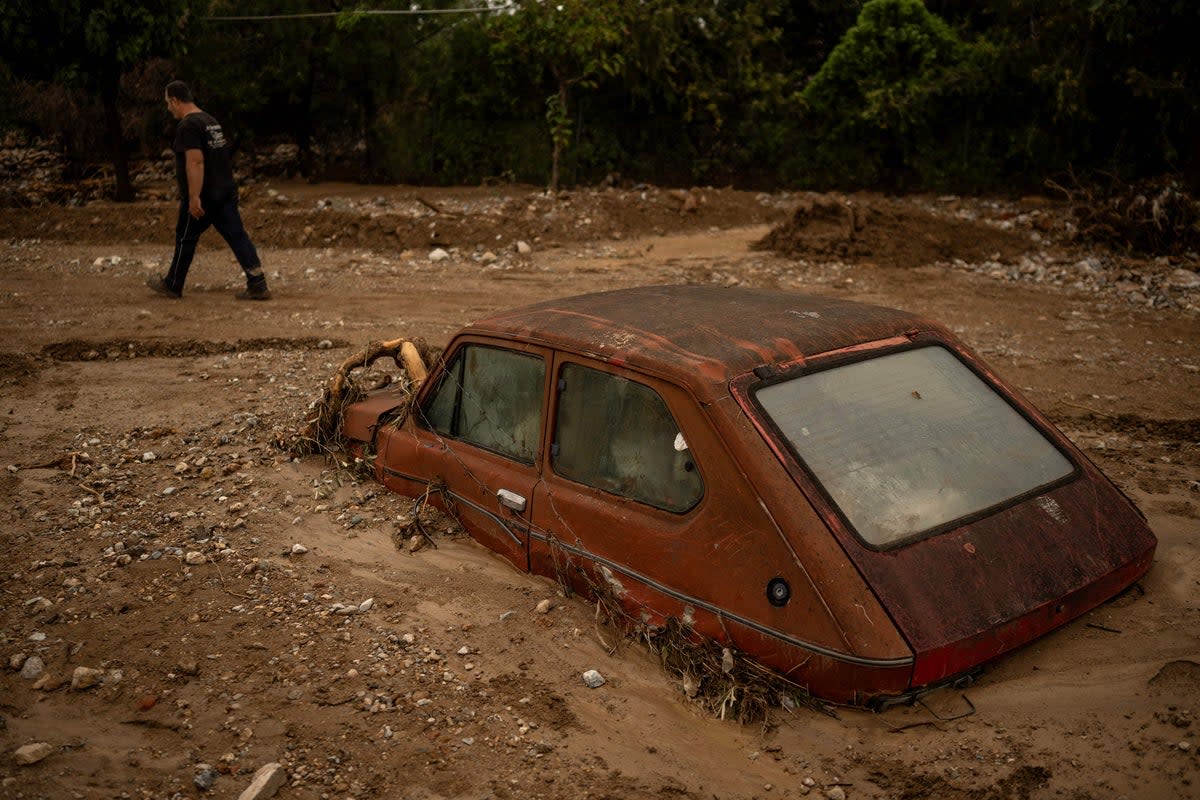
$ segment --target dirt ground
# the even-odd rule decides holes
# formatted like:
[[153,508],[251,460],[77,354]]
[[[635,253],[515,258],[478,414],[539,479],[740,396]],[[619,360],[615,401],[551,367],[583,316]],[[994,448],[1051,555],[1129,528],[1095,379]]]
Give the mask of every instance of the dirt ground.
[[[216,234],[206,234],[182,301],[152,296],[143,282],[170,258],[174,206],[167,202],[5,209],[0,225],[0,798],[237,798],[263,764],[282,763],[288,779],[276,796],[290,800],[393,798],[1037,798],[1200,798],[1200,318],[1195,259],[1135,259],[1071,244],[1063,211],[1042,200],[835,198],[708,189],[674,193],[652,187],[577,191],[553,200],[529,187],[434,189],[257,183],[244,206],[276,297],[266,304],[234,301],[241,274]],[[992,666],[974,686],[883,713],[774,708],[765,724],[744,726],[703,713],[638,642],[608,654],[591,606],[545,580],[518,573],[449,526],[416,553],[395,545],[413,505],[319,456],[294,460],[271,442],[295,428],[336,364],[369,341],[409,334],[442,346],[459,326],[484,313],[562,295],[662,282],[771,287],[897,306],[943,320],[1057,423],[1144,511],[1160,543],[1148,577],[1121,597]],[[45,742],[44,759],[22,766],[17,748]],[[579,676],[594,668],[608,681],[589,690]]]

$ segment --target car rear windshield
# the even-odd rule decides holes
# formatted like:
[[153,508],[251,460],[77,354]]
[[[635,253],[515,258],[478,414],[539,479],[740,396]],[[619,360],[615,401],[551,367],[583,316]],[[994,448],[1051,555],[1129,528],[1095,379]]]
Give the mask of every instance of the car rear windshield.
[[760,407],[827,492],[862,539],[874,547],[887,547],[992,508],[1069,476],[1075,469],[1066,457],[990,386],[945,348],[929,346],[876,357],[808,374],[759,388],[755,394]]

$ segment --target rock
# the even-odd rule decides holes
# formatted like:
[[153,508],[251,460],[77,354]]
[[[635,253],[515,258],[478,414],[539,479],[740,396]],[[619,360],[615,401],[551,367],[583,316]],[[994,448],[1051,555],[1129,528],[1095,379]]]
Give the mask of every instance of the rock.
[[249,786],[239,795],[238,800],[265,800],[274,796],[278,790],[287,781],[287,772],[280,763],[273,762],[260,767],[256,772]]
[[219,773],[210,765],[201,763],[197,765],[197,772],[193,780],[196,787],[202,791],[207,791],[214,785]]
[[732,651],[728,648],[723,648],[722,655],[722,669],[723,673],[728,674],[733,670],[735,662]]
[[846,800],[846,794],[843,788],[839,786],[834,786],[826,791],[826,798],[829,800]]
[[471,654],[471,648],[468,646],[462,646],[457,652],[458,655],[463,655],[463,656]]
[[428,255],[428,261],[436,263],[449,259],[449,253],[445,250],[441,248],[436,248]]
[[1191,270],[1180,268],[1171,272],[1167,279],[1167,282],[1171,287],[1189,289],[1200,288],[1200,274]]
[[150,462],[156,460],[156,454],[150,451],[142,453],[141,460],[144,462]]
[[373,606],[374,602],[373,598],[369,598],[358,605],[358,611],[364,613],[370,610]]
[[544,599],[538,603],[535,609],[538,614],[547,614],[553,607],[552,601],[549,599]]
[[509,610],[502,613],[499,617],[499,621],[503,622],[515,616],[517,612],[514,610]]
[[1178,749],[1185,752],[1191,749],[1191,743],[1185,740],[1181,741],[1177,744]]
[[333,344],[332,340],[328,339],[323,339],[317,343],[317,348],[322,350],[331,349],[333,348]]
[[486,264],[490,264],[496,262],[498,258],[495,253],[489,251],[485,251],[482,255],[480,259],[482,263]]
[[56,677],[48,672],[44,672],[32,685],[33,689],[39,691],[54,691],[61,687],[64,681]]
[[71,690],[81,691],[98,685],[101,681],[104,675],[103,670],[80,666],[75,669],[72,676],[71,685]]
[[30,656],[24,663],[20,671],[20,677],[26,680],[34,680],[38,678],[43,674],[45,666],[43,660],[37,656]]
[[189,551],[184,558],[186,564],[193,565],[199,565],[205,563],[206,557],[201,553],[197,551]]
[[27,654],[20,652],[11,656],[9,660],[9,668],[12,670],[21,670],[27,658]]
[[515,246],[518,253],[522,255],[529,255],[533,252],[531,246],[527,243],[523,241],[518,241]]
[[38,763],[53,754],[55,748],[50,744],[43,742],[39,742],[22,746],[15,751],[14,756],[15,763],[20,766],[27,766]]
[[304,554],[308,552],[308,548],[301,544],[296,543],[291,546],[291,553],[294,555],[300,555]]
[[597,688],[605,684],[607,680],[597,671],[592,669],[583,673],[582,677],[585,684],[590,688]]

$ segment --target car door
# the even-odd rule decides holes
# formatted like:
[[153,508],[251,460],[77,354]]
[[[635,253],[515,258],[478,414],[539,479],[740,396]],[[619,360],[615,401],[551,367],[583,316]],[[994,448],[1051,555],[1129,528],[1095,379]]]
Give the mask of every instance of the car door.
[[416,438],[412,460],[418,477],[427,481],[432,490],[444,493],[444,501],[473,537],[523,570],[528,569],[528,534],[533,492],[540,470],[549,352],[535,347],[481,339],[469,339],[456,344],[434,386],[414,412],[413,431]]
[[542,483],[538,484],[531,552],[531,571],[548,575],[584,593],[614,593],[625,604],[635,595],[646,601],[651,585],[679,587],[690,584],[692,556],[685,546],[702,523],[698,511],[707,490],[687,437],[687,429],[705,429],[695,418],[677,420],[663,395],[672,398],[676,412],[686,415],[693,406],[679,389],[649,376],[560,353],[552,392],[554,420],[547,427],[548,444]]

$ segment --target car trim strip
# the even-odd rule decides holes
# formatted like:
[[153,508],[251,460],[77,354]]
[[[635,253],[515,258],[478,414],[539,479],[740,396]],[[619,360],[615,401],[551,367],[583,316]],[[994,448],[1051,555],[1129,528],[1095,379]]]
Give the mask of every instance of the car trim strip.
[[[531,525],[528,530],[529,536],[547,544],[553,539],[555,545],[583,558],[603,565],[677,600],[692,605],[760,633],[813,653],[839,661],[869,667],[896,668],[910,666],[915,662],[913,657],[882,659],[857,656],[839,651],[800,639],[676,590],[642,574],[623,564],[593,553],[581,547],[569,544],[550,534],[537,531]],[[446,494],[457,502],[461,502],[494,520],[511,537],[519,544],[524,544],[513,532],[505,519],[459,494],[446,490]],[[384,465],[383,470],[388,475],[430,486],[430,481],[400,472]]]

